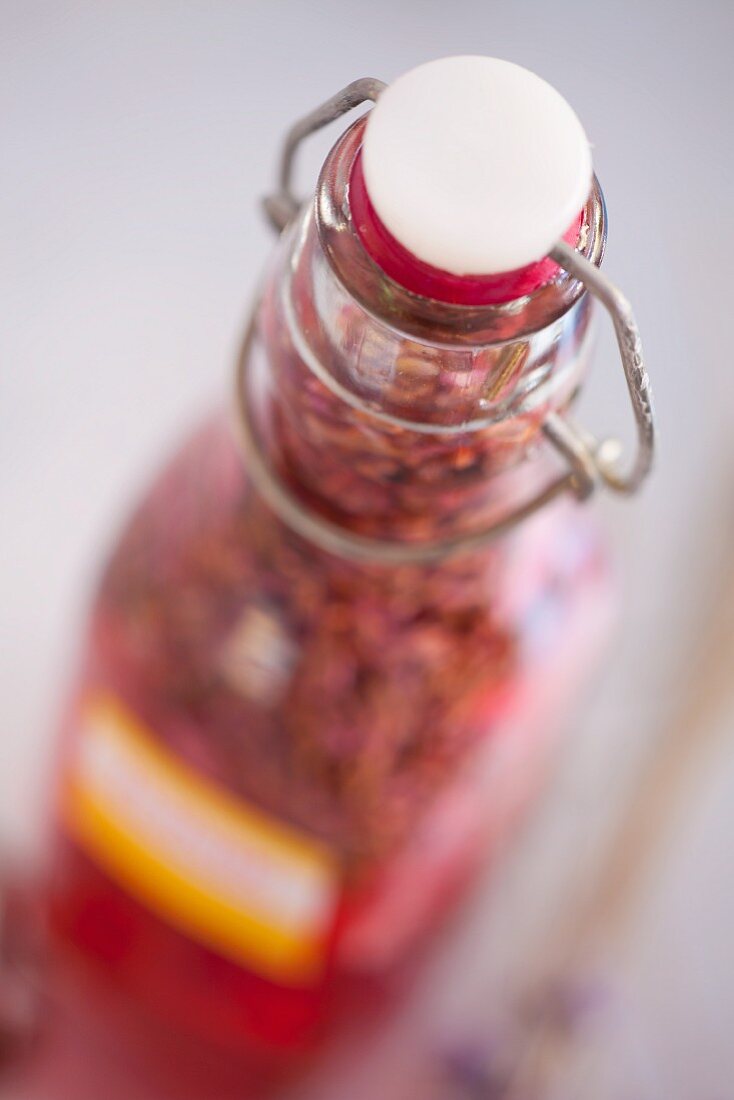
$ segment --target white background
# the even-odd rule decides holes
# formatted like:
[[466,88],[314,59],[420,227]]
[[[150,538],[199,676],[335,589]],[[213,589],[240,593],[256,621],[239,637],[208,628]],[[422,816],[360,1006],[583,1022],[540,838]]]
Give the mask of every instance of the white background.
[[[571,101],[586,127],[611,212],[606,267],[635,303],[655,388],[662,438],[657,479],[640,501],[598,505],[616,548],[625,600],[617,647],[587,720],[595,731],[633,746],[654,734],[673,710],[702,595],[722,582],[716,569],[729,558],[734,460],[734,390],[730,330],[734,221],[731,213],[734,8],[724,0],[687,3],[489,2],[485,0],[370,0],[48,4],[5,1],[0,7],[0,833],[13,851],[33,845],[56,715],[73,663],[85,604],[104,549],[154,463],[230,384],[233,355],[248,301],[271,243],[257,204],[272,183],[280,137],[293,119],[358,75],[389,79],[422,60],[451,53],[488,52],[536,69]],[[734,873],[729,856],[734,815],[734,754],[730,743],[703,776],[695,803],[632,948],[658,1076],[633,1094],[717,1100],[731,1095],[734,1060],[726,1029],[734,1011]],[[604,336],[583,414],[598,431],[621,430],[629,415],[612,341]],[[329,142],[324,137],[300,162],[304,190]]]

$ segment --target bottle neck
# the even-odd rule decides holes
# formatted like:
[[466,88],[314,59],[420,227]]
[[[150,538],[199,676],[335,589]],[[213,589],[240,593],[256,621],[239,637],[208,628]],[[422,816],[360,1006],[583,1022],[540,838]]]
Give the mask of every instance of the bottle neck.
[[[345,526],[369,536],[420,539],[459,533],[489,518],[498,517],[547,475],[549,454],[541,444],[543,423],[549,413],[567,407],[578,387],[588,358],[590,302],[565,273],[526,298],[497,306],[470,307],[439,303],[410,294],[383,273],[365,250],[350,214],[348,183],[351,166],[359,150],[359,123],[344,135],[326,162],[314,206],[307,209],[284,239],[263,297],[258,326],[269,368],[269,438],[273,462],[305,503]],[[584,248],[601,259],[604,209],[597,191],[584,214]]]

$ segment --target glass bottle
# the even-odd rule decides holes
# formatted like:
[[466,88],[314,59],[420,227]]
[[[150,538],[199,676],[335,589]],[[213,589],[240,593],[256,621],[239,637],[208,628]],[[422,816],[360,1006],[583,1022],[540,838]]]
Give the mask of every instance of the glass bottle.
[[[591,288],[605,240],[605,210],[597,183],[573,227],[564,270],[551,260],[524,270],[523,294],[507,298],[507,282],[444,280],[416,260],[413,278],[434,278],[428,297],[391,279],[371,231],[377,222],[359,177],[365,118],[342,134],[323,165],[316,196],[294,216],[285,188],[268,206],[274,221],[286,222],[242,351],[235,407],[212,416],[171,460],[125,527],[105,570],[90,618],[85,657],[63,726],[47,880],[50,982],[68,1030],[82,1036],[86,1061],[143,1095],[224,1095],[227,1087],[258,1089],[300,1065],[347,1021],[388,1009],[478,864],[498,851],[544,782],[568,710],[596,659],[610,614],[610,590],[603,541],[575,498],[614,474],[570,427],[567,414],[586,372],[592,335]],[[380,90],[374,82],[359,82],[311,117],[307,130]]]

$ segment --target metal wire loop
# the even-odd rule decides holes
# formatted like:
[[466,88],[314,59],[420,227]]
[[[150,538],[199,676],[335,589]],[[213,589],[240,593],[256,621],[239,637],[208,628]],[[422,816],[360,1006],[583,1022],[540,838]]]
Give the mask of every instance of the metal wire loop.
[[632,463],[626,471],[619,467],[617,456],[620,446],[616,440],[606,440],[600,443],[590,440],[566,420],[566,431],[574,436],[573,443],[581,463],[594,466],[601,482],[616,493],[633,494],[642,484],[652,469],[655,444],[655,432],[653,402],[651,387],[644,363],[641,339],[630,304],[622,293],[598,268],[565,242],[560,241],[551,249],[550,256],[571,275],[580,280],[591,294],[600,301],[610,315],[615,331],[623,369],[634,417],[637,436],[637,447]]
[[293,124],[286,136],[281,153],[277,190],[265,198],[263,204],[270,223],[279,233],[286,227],[298,211],[300,203],[293,190],[292,178],[295,155],[299,146],[306,137],[319,130],[368,100],[375,102],[387,84],[377,78],[365,77],[352,82],[311,112]]

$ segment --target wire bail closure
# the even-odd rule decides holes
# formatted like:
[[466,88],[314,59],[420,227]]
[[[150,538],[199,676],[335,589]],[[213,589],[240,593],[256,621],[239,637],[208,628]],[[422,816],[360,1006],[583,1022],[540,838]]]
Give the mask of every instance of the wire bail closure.
[[[585,287],[604,306],[613,324],[636,428],[636,450],[626,468],[620,461],[621,444],[615,439],[598,441],[568,417],[554,412],[547,417],[542,428],[544,435],[568,465],[568,471],[549,483],[540,492],[502,518],[474,531],[444,540],[409,543],[370,538],[353,533],[305,507],[277,475],[263,454],[248,395],[247,375],[254,329],[254,310],[239,355],[236,374],[236,395],[240,441],[254,485],[278,516],[295,531],[327,551],[352,560],[395,564],[435,562],[455,553],[476,550],[562,494],[570,493],[580,500],[588,498],[599,485],[626,496],[637,491],[652,470],[655,442],[655,431],[652,392],[643,357],[641,339],[630,304],[620,290],[591,262],[564,241],[558,241],[548,253],[551,259]],[[303,140],[368,100],[375,102],[387,84],[375,78],[362,78],[351,83],[294,124],[287,133],[281,154],[277,189],[264,199],[264,209],[273,228],[280,233],[293,221],[301,205],[292,186],[295,155]]]

